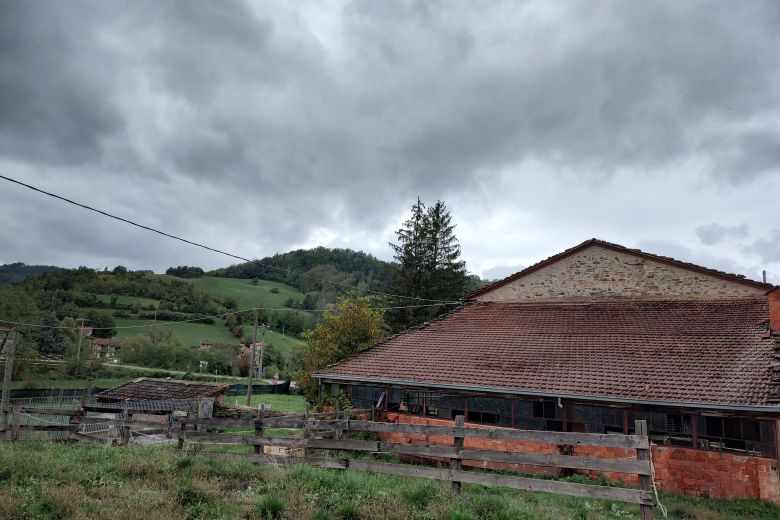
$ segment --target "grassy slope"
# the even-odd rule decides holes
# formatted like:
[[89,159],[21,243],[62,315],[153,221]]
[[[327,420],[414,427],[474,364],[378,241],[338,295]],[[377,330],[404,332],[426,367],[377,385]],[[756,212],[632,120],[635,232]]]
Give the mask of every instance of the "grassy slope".
[[[159,300],[152,299],[148,298],[131,296],[119,295],[117,298],[117,304],[135,304],[137,303],[141,305],[155,305],[155,306],[159,304]],[[103,294],[95,294],[97,300],[106,303],[110,302],[111,295]]]
[[[252,285],[252,280],[244,279],[213,277],[186,279],[206,292],[215,296],[231,296],[236,299],[239,310],[251,309],[256,306],[282,308],[285,301],[289,298],[297,300],[302,300],[304,296],[299,290],[290,286],[280,283],[263,280],[258,280],[257,285]],[[270,291],[274,288],[280,289],[276,295]]]
[[[526,519],[531,520],[638,518],[638,507],[621,503],[469,485],[463,485],[463,493],[455,494],[448,483],[411,478],[361,473],[353,470],[329,470],[298,466],[253,465],[247,462],[226,458],[179,457],[164,448],[129,448],[25,442],[0,444],[0,519],[39,518],[144,519],[278,518],[313,519],[360,518],[470,520]],[[663,494],[662,499],[670,509],[670,518],[701,520],[775,519],[780,517],[780,508],[753,501],[714,501]],[[654,518],[662,518],[657,510]]]
[[[185,346],[198,346],[202,340],[210,340],[214,342],[233,343],[237,341],[228,330],[220,321],[212,325],[199,323],[188,323],[166,322],[157,321],[167,330],[173,330],[173,339]],[[145,328],[118,329],[118,337],[123,338],[128,338],[144,334]],[[145,320],[116,318],[115,321],[118,327],[138,325],[142,325],[149,322]]]

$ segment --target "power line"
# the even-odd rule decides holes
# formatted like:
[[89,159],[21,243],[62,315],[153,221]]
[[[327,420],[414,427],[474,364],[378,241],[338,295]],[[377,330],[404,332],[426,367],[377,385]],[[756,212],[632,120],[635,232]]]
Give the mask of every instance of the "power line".
[[[231,315],[239,314],[256,310],[267,311],[303,312],[322,313],[328,312],[337,313],[339,309],[299,309],[264,307],[255,307],[247,309],[232,311],[220,314],[200,317],[172,322],[159,322],[137,325],[120,326],[110,327],[85,327],[95,330],[110,330],[115,329],[119,330],[173,326],[189,323],[197,323],[208,319],[221,318]],[[427,307],[440,306],[461,305],[462,302],[441,302],[441,303],[399,306],[369,307],[373,310],[380,310],[403,309]],[[75,327],[59,326],[51,326],[18,322],[6,320],[0,320],[0,323],[22,327],[29,327],[43,329],[61,329],[70,330]],[[78,329],[78,325],[74,328]]]
[[[93,207],[44,190],[0,174],[0,179],[8,181],[42,194],[125,223],[163,236],[168,238],[182,242],[236,259],[255,264],[292,275],[306,278],[328,284],[345,287],[350,290],[359,291],[356,287],[343,283],[322,279],[302,273],[294,272],[255,260],[250,259],[196,242],[144,225],[122,217],[111,214]],[[359,289],[363,292],[383,296],[441,303],[446,303],[443,300],[406,296],[367,289]]]

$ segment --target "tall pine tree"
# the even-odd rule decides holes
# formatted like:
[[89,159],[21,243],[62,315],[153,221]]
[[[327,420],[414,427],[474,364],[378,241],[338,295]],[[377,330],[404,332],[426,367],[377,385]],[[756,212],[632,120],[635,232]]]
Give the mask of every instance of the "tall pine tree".
[[[464,294],[468,277],[464,263],[460,258],[461,251],[455,233],[451,215],[444,202],[438,201],[428,209],[418,197],[411,210],[411,216],[396,233],[398,243],[390,245],[395,253],[394,257],[398,264],[393,280],[393,293],[420,298],[417,302],[406,299],[398,301],[398,305],[429,304],[437,300],[452,301],[460,299]],[[401,330],[434,318],[448,310],[448,306],[435,305],[428,307],[394,309],[387,312],[387,321],[394,330]]]

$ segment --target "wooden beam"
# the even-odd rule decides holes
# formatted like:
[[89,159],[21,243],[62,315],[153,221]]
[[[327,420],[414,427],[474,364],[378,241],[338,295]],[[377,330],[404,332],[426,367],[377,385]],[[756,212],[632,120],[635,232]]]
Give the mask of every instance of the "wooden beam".
[[645,437],[634,435],[557,432],[495,428],[458,427],[360,421],[335,421],[322,420],[309,422],[312,429],[340,429],[350,431],[406,433],[415,434],[502,440],[518,440],[562,445],[567,444],[575,446],[599,446],[629,448],[649,448],[649,440]]

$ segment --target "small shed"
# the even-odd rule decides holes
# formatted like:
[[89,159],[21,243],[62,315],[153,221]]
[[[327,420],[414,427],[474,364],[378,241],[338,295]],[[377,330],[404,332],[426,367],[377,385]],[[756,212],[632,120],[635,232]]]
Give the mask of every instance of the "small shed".
[[99,402],[138,401],[186,400],[191,399],[212,398],[217,402],[222,402],[229,385],[220,383],[212,383],[196,381],[178,380],[166,378],[152,378],[140,377],[116,387],[101,392],[96,396]]

